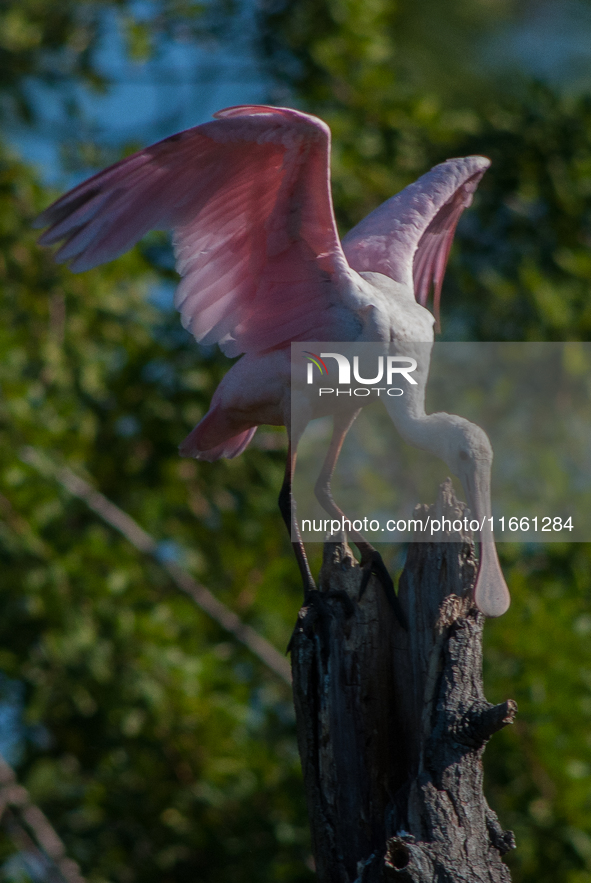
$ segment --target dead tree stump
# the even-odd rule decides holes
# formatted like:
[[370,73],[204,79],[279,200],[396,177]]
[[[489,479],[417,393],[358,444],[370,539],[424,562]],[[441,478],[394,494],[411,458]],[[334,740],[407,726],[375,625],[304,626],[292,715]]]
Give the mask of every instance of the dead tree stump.
[[[486,742],[497,730],[512,722],[517,709],[512,699],[495,707],[485,700],[482,685],[482,632],[484,619],[469,600],[477,568],[471,538],[454,534],[454,542],[418,542],[410,546],[398,594],[408,620],[408,632],[397,623],[381,587],[373,577],[360,601],[360,569],[345,543],[326,543],[317,602],[301,610],[291,646],[298,743],[302,762],[317,873],[320,883],[374,883],[396,880],[424,883],[507,883],[511,876],[500,856],[515,846],[512,832],[503,831],[482,790],[482,756]],[[456,500],[450,480],[443,484],[435,506],[417,508],[418,517],[462,518],[464,506]]]

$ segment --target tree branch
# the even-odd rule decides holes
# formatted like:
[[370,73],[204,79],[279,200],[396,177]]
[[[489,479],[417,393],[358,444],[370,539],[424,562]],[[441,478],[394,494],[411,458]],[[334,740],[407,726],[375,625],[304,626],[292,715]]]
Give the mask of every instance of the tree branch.
[[[76,862],[68,857],[63,842],[45,815],[31,800],[27,789],[18,783],[15,772],[9,764],[0,755],[0,818],[18,849],[35,854],[46,869],[48,879],[57,880],[61,883],[85,883]],[[28,832],[27,828],[32,832],[33,840]]]
[[166,570],[177,587],[186,594],[209,616],[225,630],[257,656],[259,660],[291,687],[291,672],[289,662],[273,645],[248,624],[243,623],[237,615],[215,597],[211,591],[199,583],[183,568],[174,562],[164,561],[159,554],[159,543],[130,516],[86,481],[66,467],[58,467],[48,457],[32,447],[25,447],[18,452],[21,459],[44,476],[55,479],[71,494],[79,498],[104,521],[123,535],[139,551],[151,557]]
[[[447,536],[448,542],[411,544],[398,596],[408,621],[408,632],[400,627],[375,579],[360,600],[361,572],[346,545],[327,542],[317,599],[301,612],[292,641],[292,664],[299,748],[302,761],[319,883],[382,883],[386,880],[457,883],[508,883],[511,875],[499,856],[515,846],[512,832],[504,832],[482,794],[482,755],[486,741],[500,728],[513,721],[517,708],[512,699],[494,707],[483,698],[481,637],[485,617],[472,604],[472,588],[477,570],[472,541],[466,536]],[[443,484],[435,507],[419,507],[419,517],[433,516],[438,509],[451,521],[463,515],[463,504],[457,502],[450,481]]]

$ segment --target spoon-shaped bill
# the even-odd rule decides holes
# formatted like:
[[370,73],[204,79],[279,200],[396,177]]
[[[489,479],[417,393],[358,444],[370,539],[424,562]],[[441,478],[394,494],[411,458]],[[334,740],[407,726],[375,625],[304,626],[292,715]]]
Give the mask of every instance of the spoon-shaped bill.
[[480,562],[474,592],[474,601],[479,610],[487,617],[498,617],[505,613],[510,604],[510,595],[502,573],[494,541],[492,526],[490,496],[490,478],[492,459],[492,450],[490,458],[474,458],[461,477],[470,509],[480,524],[478,535],[480,543]]
[[480,562],[474,593],[475,604],[486,617],[498,617],[506,612],[510,604],[510,595],[501,570],[492,534],[490,531],[486,536],[481,533]]

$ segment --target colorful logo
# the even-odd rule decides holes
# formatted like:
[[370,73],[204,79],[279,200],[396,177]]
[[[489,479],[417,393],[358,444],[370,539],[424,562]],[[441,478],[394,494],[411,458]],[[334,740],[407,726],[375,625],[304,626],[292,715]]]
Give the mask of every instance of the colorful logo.
[[309,363],[308,368],[308,383],[312,383],[312,374],[314,364],[320,371],[321,375],[325,375],[329,373],[326,365],[322,358],[318,355],[308,351],[305,351]]

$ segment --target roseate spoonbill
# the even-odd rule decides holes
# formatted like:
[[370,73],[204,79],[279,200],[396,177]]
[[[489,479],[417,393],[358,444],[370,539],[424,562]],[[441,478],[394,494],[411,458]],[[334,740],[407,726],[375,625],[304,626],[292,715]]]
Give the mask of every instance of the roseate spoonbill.
[[[219,111],[212,121],[171,136],[111,166],[62,196],[37,219],[37,226],[52,225],[39,239],[44,246],[64,241],[55,258],[79,272],[121,255],[151,229],[172,229],[177,269],[182,279],[174,297],[184,324],[202,344],[218,343],[227,356],[243,355],[228,371],[214,395],[208,412],[180,446],[181,454],[209,461],[239,455],[249,444],[259,424],[286,425],[289,440],[288,459],[279,505],[289,530],[294,530],[294,549],[307,594],[315,588],[293,510],[291,488],[298,442],[308,420],[317,415],[310,400],[298,389],[298,426],[291,423],[290,348],[291,341],[363,341],[394,342],[406,353],[414,342],[433,342],[433,317],[425,307],[430,287],[434,284],[434,313],[438,317],[442,279],[457,222],[490,162],[479,156],[447,160],[375,210],[339,242],[330,193],[330,130],[321,120],[293,109],[246,105]],[[442,413],[427,415],[423,406],[428,365],[413,395],[388,402],[391,418],[406,441],[440,456],[461,479],[472,514],[486,525],[480,533],[480,566],[475,588],[475,603],[487,616],[499,616],[509,607],[509,597],[488,525],[492,451],[485,432],[462,418]],[[341,513],[331,496],[330,481],[345,434],[359,411],[356,403],[335,413],[333,438],[316,487],[319,500],[330,513]],[[360,534],[350,537],[358,545],[367,578],[371,569],[388,582],[380,557]]]

